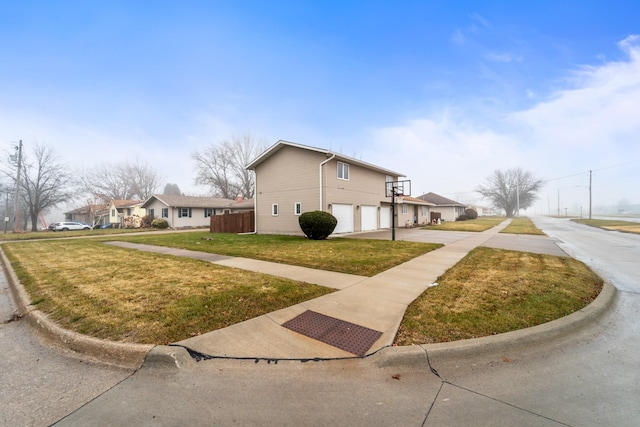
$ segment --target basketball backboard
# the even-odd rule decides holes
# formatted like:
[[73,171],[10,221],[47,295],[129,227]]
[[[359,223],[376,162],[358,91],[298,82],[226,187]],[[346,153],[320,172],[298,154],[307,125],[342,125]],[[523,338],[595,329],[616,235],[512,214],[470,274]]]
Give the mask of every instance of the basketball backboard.
[[385,183],[385,197],[404,196],[411,196],[411,180],[403,180],[401,181],[389,181]]

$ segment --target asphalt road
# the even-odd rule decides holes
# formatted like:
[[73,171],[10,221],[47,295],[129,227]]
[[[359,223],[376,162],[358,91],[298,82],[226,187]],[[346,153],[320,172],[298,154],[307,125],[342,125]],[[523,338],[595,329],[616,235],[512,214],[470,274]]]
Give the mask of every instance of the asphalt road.
[[[430,364],[426,356],[420,363],[383,365],[377,356],[364,359],[319,362],[234,360],[205,360],[188,369],[146,366],[135,373],[96,366],[42,345],[26,331],[19,320],[0,325],[0,341],[3,351],[0,367],[4,379],[0,382],[0,425],[48,425],[58,420],[57,425],[389,425],[397,426],[506,425],[636,426],[640,417],[640,296],[640,236],[599,230],[557,219],[535,218],[535,222],[568,253],[586,263],[620,290],[618,299],[611,312],[590,326],[562,339],[493,354],[486,354],[453,360],[435,360]],[[4,302],[0,304],[3,320],[11,318],[11,306]],[[3,282],[0,300],[7,301],[6,286]]]
[[15,309],[4,273],[0,272],[0,346],[1,350],[0,365],[0,426],[45,426],[50,425],[106,391],[131,375],[134,372],[92,364],[65,351],[43,345],[24,322],[15,318]]

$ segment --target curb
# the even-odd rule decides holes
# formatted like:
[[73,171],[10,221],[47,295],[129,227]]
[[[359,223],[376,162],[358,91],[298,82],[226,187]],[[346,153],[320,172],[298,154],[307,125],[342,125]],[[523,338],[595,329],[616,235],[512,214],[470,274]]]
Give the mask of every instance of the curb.
[[19,311],[23,316],[27,323],[36,334],[51,344],[58,347],[76,352],[96,362],[128,369],[137,369],[141,367],[145,360],[146,355],[156,346],[153,345],[122,343],[91,337],[64,329],[49,319],[46,315],[31,304],[30,298],[14,272],[3,250],[0,247],[0,259],[11,290],[12,295]]
[[445,343],[427,344],[384,348],[376,356],[375,363],[381,367],[419,367],[427,363],[427,353],[430,362],[475,357],[499,353],[511,352],[523,347],[539,346],[571,335],[595,322],[610,312],[618,298],[618,290],[612,284],[605,282],[602,290],[596,299],[587,306],[573,313],[559,319],[528,328],[487,337],[468,339]]

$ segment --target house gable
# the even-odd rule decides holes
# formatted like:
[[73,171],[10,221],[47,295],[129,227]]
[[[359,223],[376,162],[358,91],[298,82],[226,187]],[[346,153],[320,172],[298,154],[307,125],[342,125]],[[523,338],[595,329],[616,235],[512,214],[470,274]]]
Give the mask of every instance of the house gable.
[[431,192],[419,196],[418,199],[424,200],[432,203],[435,205],[432,209],[433,212],[440,212],[442,220],[450,221],[454,221],[461,215],[465,213],[466,205]]
[[[265,234],[302,234],[298,222],[299,214],[310,211],[320,210],[339,215],[344,221],[337,229],[341,231],[349,231],[360,230],[362,223],[380,225],[379,214],[382,205],[389,205],[390,199],[385,196],[385,183],[388,179],[397,180],[402,174],[327,150],[306,146],[285,141],[279,141],[246,167],[256,172],[256,214],[257,232]],[[363,221],[363,212],[376,218],[367,217]],[[348,228],[343,227],[348,222]]]

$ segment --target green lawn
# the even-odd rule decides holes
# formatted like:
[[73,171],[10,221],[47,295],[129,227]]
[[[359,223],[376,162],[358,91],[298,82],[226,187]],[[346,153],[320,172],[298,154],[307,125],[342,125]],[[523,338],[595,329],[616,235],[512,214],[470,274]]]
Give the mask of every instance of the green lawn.
[[500,224],[507,218],[501,217],[484,217],[471,220],[462,221],[444,222],[439,225],[427,225],[421,229],[428,230],[458,231],[475,232],[481,232]]
[[544,233],[536,227],[530,219],[525,217],[518,217],[512,219],[509,225],[502,230],[501,233],[514,234],[542,235],[544,235]]
[[[441,246],[436,244],[340,238],[318,241],[290,236],[211,234],[207,232],[167,233],[158,234],[4,243],[2,247],[36,306],[65,328],[96,337],[125,342],[165,344],[217,329],[332,292],[327,288],[272,276],[219,266],[207,262],[104,245],[103,241],[115,239],[237,256],[371,276]],[[478,247],[438,279],[439,285],[429,289],[409,306],[395,342],[400,345],[447,341],[505,332],[556,319],[583,307],[593,300],[602,287],[602,280],[581,263],[573,259]]]
[[243,257],[338,272],[367,276],[372,276],[442,246],[441,244],[397,241],[341,238],[333,238],[325,240],[311,240],[297,236],[263,235],[213,234],[204,231],[198,232],[141,235],[137,236],[117,236],[110,239],[193,250],[223,255]]
[[636,222],[627,221],[621,220],[611,220],[589,219],[572,219],[574,222],[608,230],[625,232],[637,234],[640,234],[640,223]]

